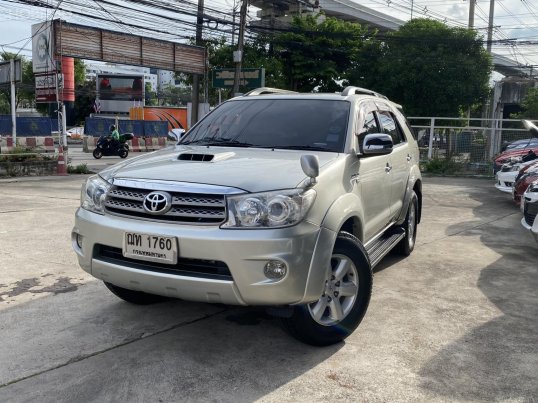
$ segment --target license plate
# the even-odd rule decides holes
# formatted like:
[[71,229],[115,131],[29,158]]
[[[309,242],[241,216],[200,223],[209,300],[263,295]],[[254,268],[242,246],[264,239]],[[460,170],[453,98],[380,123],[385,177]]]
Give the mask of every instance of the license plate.
[[176,238],[149,234],[130,232],[124,232],[123,255],[125,257],[141,260],[148,261],[171,264],[176,264],[178,255],[178,247]]

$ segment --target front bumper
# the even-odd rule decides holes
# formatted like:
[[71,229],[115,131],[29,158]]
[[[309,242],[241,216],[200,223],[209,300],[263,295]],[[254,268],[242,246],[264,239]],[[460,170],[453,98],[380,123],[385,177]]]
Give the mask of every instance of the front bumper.
[[[321,294],[333,247],[337,233],[306,222],[288,228],[256,230],[225,230],[212,226],[179,225],[124,218],[108,215],[104,216],[78,208],[72,235],[72,243],[80,265],[83,269],[97,278],[124,288],[188,300],[239,305],[282,305],[308,303],[317,300]],[[231,275],[229,279],[219,279],[198,275],[189,275],[147,270],[143,261],[133,264],[128,261],[111,260],[99,255],[100,245],[121,250],[125,231],[153,234],[177,238],[179,246],[179,254],[181,258],[223,262],[228,268]],[[286,263],[288,270],[286,276],[279,280],[268,279],[264,274],[264,266],[268,260],[279,260]]]
[[512,193],[513,184],[518,173],[518,170],[513,172],[497,172],[496,177],[496,182],[495,187],[499,190],[506,193]]

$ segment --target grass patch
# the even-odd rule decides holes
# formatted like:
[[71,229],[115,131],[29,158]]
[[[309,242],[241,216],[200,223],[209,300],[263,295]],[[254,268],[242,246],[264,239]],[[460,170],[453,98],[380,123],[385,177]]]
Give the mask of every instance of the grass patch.
[[87,164],[80,164],[76,166],[68,165],[67,168],[67,172],[70,174],[88,174],[92,172],[88,169],[88,168]]

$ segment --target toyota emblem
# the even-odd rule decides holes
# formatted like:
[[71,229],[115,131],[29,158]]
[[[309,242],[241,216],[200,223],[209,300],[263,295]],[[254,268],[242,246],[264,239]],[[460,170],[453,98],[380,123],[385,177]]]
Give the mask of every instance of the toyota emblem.
[[164,214],[170,210],[171,206],[171,195],[166,192],[155,191],[148,194],[144,199],[143,204],[144,210],[150,214],[157,215]]

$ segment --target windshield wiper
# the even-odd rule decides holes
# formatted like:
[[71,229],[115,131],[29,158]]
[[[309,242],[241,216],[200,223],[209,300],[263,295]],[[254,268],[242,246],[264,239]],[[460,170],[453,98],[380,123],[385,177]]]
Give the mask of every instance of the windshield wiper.
[[254,144],[239,141],[227,138],[213,138],[215,139],[207,138],[202,139],[194,140],[190,142],[180,143],[181,144],[195,144],[203,146],[221,146],[242,147],[252,147]]
[[266,148],[280,149],[284,149],[303,150],[310,150],[319,151],[334,152],[333,150],[323,147],[318,146],[300,145],[289,145],[285,146],[278,146],[268,147]]

